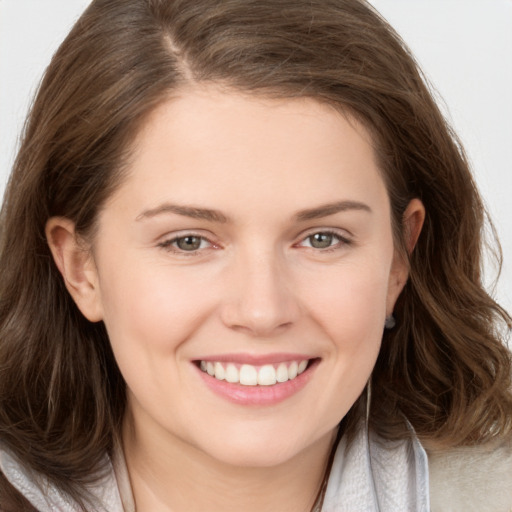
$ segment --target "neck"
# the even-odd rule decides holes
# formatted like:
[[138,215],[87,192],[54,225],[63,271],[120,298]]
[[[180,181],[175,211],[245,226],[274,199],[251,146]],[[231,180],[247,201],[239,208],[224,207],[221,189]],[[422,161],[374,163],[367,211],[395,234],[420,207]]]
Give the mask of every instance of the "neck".
[[310,511],[314,505],[323,482],[329,457],[335,437],[334,431],[329,433],[312,444],[291,459],[272,467],[238,467],[216,460],[189,444],[168,435],[164,443],[161,438],[138,428],[132,417],[127,416],[123,428],[123,446],[137,511],[142,512],[190,512],[194,511],[227,512],[244,510],[244,512],[274,512],[278,510],[284,512]]

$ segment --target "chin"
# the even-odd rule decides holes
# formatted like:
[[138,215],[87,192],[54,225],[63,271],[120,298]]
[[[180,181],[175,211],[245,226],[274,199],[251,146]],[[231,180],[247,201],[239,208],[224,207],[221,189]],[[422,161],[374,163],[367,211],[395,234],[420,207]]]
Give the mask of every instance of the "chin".
[[281,466],[294,458],[300,454],[302,450],[294,446],[270,446],[265,443],[257,443],[253,445],[240,443],[234,444],[230,443],[229,445],[225,445],[222,449],[213,451],[210,449],[208,455],[218,461],[230,466],[241,468],[269,468]]
[[256,424],[252,429],[243,429],[237,432],[230,431],[229,435],[221,436],[210,436],[208,446],[196,446],[211,458],[228,465],[243,468],[266,468],[277,467],[290,461],[295,458],[300,456],[326,436],[330,437],[332,431],[323,432],[306,432],[302,433],[288,429],[284,429],[277,426],[273,428],[267,428]]

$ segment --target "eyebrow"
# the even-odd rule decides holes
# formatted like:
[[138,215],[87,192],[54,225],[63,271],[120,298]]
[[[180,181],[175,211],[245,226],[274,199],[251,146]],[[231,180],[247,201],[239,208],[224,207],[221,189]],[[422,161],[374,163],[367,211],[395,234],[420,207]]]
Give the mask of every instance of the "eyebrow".
[[222,223],[226,223],[230,220],[224,214],[217,210],[188,206],[178,205],[167,203],[165,203],[153,209],[146,210],[137,216],[135,220],[139,221],[154,217],[161,214],[172,213],[196,219]]
[[[230,222],[229,217],[217,210],[205,208],[165,203],[155,208],[144,211],[136,217],[136,221],[139,221],[152,218],[159,215],[171,213],[196,219],[209,221],[211,222],[226,223]],[[325,204],[314,208],[302,210],[296,213],[294,217],[297,222],[301,222],[326,217],[341,212],[353,210],[359,211],[372,212],[371,208],[364,203],[355,201],[346,200],[337,202]]]
[[361,202],[348,200],[325,204],[315,208],[303,210],[297,213],[295,217],[297,221],[306,221],[326,217],[341,212],[353,210],[359,211],[372,212],[371,208],[366,204]]

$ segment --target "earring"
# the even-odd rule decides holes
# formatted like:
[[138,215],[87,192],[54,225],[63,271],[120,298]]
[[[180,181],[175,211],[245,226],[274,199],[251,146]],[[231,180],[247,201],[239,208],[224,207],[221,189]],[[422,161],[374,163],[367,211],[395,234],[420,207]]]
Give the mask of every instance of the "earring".
[[396,321],[392,313],[386,317],[384,327],[387,329],[391,329],[395,327],[396,323]]
[[366,427],[368,427],[370,417],[371,405],[371,398],[372,394],[371,383],[371,375],[366,386],[366,412],[365,416],[366,422]]

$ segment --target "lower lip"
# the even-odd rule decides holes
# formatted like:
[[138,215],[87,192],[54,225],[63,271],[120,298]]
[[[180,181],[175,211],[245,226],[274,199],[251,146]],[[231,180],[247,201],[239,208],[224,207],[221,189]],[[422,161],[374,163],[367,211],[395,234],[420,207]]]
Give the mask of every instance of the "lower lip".
[[299,375],[295,379],[269,386],[247,386],[236,383],[229,383],[225,381],[216,379],[200,369],[194,364],[194,366],[199,373],[204,383],[216,394],[234,403],[242,405],[264,406],[268,406],[280,403],[298,393],[308,382],[311,378],[315,369],[319,365],[319,360],[312,360],[305,371]]

